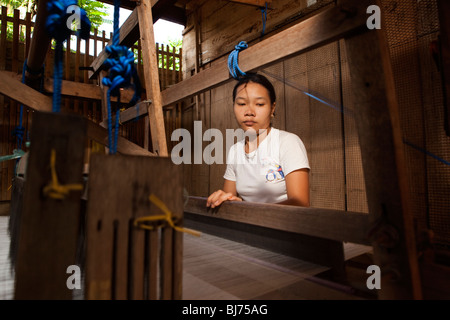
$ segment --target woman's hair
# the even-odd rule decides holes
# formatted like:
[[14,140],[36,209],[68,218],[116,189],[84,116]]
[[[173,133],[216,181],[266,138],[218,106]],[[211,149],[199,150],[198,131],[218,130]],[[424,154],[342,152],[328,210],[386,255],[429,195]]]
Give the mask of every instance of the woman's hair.
[[243,77],[239,79],[233,90],[233,102],[235,101],[238,87],[244,84],[251,82],[259,84],[266,88],[268,90],[270,99],[271,105],[276,102],[276,97],[275,90],[272,84],[265,76],[255,73],[248,73]]

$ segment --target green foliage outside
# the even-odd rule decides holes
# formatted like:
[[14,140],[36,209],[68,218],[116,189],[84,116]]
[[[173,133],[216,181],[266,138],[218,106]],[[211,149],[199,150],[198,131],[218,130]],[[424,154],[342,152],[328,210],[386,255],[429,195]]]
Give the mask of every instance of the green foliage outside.
[[[174,63],[173,58],[174,57],[170,56],[169,56],[167,62],[166,60],[162,61],[162,59],[159,59],[159,67],[162,68],[164,64],[164,68],[166,68],[170,70],[174,70],[179,71],[180,69],[180,61],[177,57]],[[169,39],[167,44],[168,46],[168,50],[172,53],[175,49],[175,53],[179,53],[182,46],[182,39]],[[166,65],[168,62],[168,68]]]

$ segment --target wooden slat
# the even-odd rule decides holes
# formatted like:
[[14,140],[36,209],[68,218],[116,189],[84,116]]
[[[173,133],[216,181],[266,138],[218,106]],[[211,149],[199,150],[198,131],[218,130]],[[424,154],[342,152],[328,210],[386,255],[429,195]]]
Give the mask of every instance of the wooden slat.
[[24,57],[27,58],[29,53],[31,38],[31,12],[27,12],[26,15],[25,24],[26,28],[25,41],[25,52]]
[[4,49],[3,48],[6,48],[7,30],[7,7],[2,5],[1,10],[1,23],[0,44],[0,48],[2,48],[0,51],[0,70],[5,70],[6,62],[6,50]]
[[161,300],[172,300],[173,270],[173,230],[166,228],[162,230],[161,241],[162,241],[161,246],[161,267],[160,271],[161,275]]
[[369,220],[367,214],[348,212],[337,210],[314,208],[308,208],[273,204],[241,202],[228,202],[224,203],[216,210],[211,210],[206,207],[206,198],[200,197],[189,197],[189,201],[185,207],[185,212],[206,216],[219,219],[223,219],[289,232],[313,236],[326,239],[341,241],[346,241],[359,244],[370,245],[370,241],[368,237]]
[[17,72],[19,67],[18,54],[19,56],[19,25],[20,11],[16,9],[14,9],[13,28],[12,50],[12,70],[13,72]]
[[172,290],[172,299],[177,300],[181,300],[183,297],[182,292],[183,294],[183,277],[182,279],[183,271],[183,244],[184,246],[183,238],[183,234],[179,232],[173,232],[173,247],[172,251],[173,253],[173,267]]
[[82,190],[72,191],[64,200],[54,199],[42,195],[42,188],[51,182],[50,159],[52,148],[56,153],[56,170],[60,184],[82,184],[82,175],[84,155],[84,141],[86,133],[86,120],[79,116],[36,112],[34,116],[30,152],[27,167],[27,182],[25,186],[17,255],[15,298],[19,300],[36,299],[72,299],[72,291],[67,288],[66,283],[68,276],[66,271],[69,266],[76,264],[77,237],[79,228]]
[[150,300],[154,300],[158,299],[158,292],[159,294],[158,285],[158,266],[159,258],[158,260],[159,254],[159,236],[158,231],[154,230],[148,232],[148,246],[149,250],[148,255],[148,278],[147,282],[148,298]]
[[[301,52],[333,41],[355,31],[367,29],[366,24],[367,16],[366,12],[369,1],[347,1],[312,17],[246,49],[239,54],[239,66],[245,72],[266,67],[271,64]],[[162,92],[163,107],[169,105],[222,84],[231,78],[225,57],[207,69],[167,89]]]

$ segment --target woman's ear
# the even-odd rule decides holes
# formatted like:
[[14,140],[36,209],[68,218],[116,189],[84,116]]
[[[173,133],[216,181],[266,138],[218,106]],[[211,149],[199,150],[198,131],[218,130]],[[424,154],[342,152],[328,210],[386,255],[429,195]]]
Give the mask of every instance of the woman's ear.
[[271,114],[272,119],[275,115],[275,111],[276,103],[274,102],[272,106],[271,113]]

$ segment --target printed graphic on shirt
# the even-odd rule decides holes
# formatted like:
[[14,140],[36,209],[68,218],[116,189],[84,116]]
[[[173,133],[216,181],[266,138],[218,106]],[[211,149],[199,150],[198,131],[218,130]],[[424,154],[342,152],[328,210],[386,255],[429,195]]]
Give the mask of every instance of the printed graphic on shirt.
[[284,174],[281,166],[279,165],[275,165],[275,168],[271,169],[268,170],[266,174],[266,182],[270,182],[284,180]]

